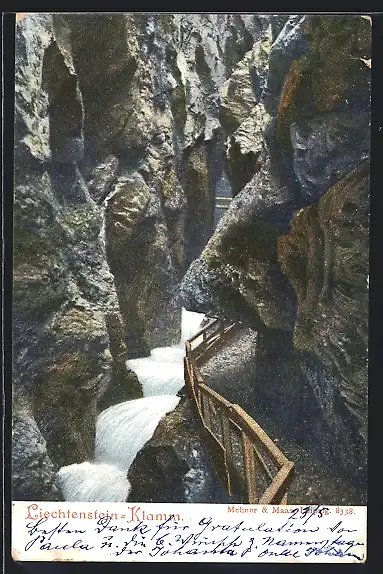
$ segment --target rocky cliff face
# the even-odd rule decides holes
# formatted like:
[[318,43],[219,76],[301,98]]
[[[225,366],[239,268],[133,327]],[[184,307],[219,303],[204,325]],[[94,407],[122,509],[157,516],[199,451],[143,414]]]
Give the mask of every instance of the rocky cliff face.
[[[106,260],[103,210],[94,199],[81,166],[84,153],[84,104],[75,68],[67,31],[56,23],[50,15],[32,15],[18,23],[16,31],[15,174],[14,203],[14,293],[13,325],[14,425],[14,497],[50,498],[51,494],[49,485],[57,467],[69,462],[78,462],[92,457],[97,403],[109,385],[123,378],[126,396],[140,396],[141,390],[136,377],[127,371],[124,361],[127,355],[121,314],[113,277]],[[28,425],[24,415],[27,411],[34,439],[26,442],[24,430]],[[32,472],[35,476],[33,494],[25,478]],[[38,483],[38,468],[42,469],[40,487]]]
[[[119,401],[142,396],[137,377],[126,369],[125,358],[147,354],[152,347],[174,343],[179,340],[181,305],[178,286],[187,264],[199,255],[213,231],[213,200],[218,179],[222,176],[222,141],[218,102],[219,90],[239,61],[268,28],[268,19],[258,15],[29,14],[16,24],[16,81],[14,235],[14,498],[49,498],[57,496],[51,487],[55,471],[60,466],[93,458],[95,418],[98,410]],[[26,440],[28,423],[33,430],[33,440]],[[33,468],[33,481],[26,480]]]
[[[126,368],[125,360],[179,340],[181,306],[248,323],[254,329],[283,332],[294,341],[294,364],[317,398],[318,410],[335,438],[327,441],[336,453],[348,451],[360,435],[360,445],[351,464],[339,457],[356,471],[364,464],[365,441],[367,221],[369,114],[370,23],[361,17],[272,16],[227,14],[29,14],[16,24],[15,183],[14,195],[14,498],[56,498],[53,478],[58,466],[92,459],[96,413],[105,406],[142,395],[136,376]],[[230,210],[214,231],[214,203],[225,175],[235,197]]]
[[[289,406],[281,397],[268,397],[268,389],[274,387],[278,371],[309,386],[316,398],[321,427],[316,445],[310,447],[320,456],[359,482],[364,480],[366,464],[367,380],[368,228],[371,24],[360,16],[293,16],[288,19],[270,49],[266,76],[259,80],[260,96],[251,100],[249,86],[252,76],[249,64],[254,56],[254,47],[238,65],[230,80],[237,97],[230,100],[225,92],[222,101],[224,117],[234,135],[228,137],[226,159],[236,196],[201,255],[189,268],[183,281],[182,292],[187,308],[244,322],[263,333],[266,341],[284,331],[292,337],[291,360],[273,353],[274,367],[268,366],[261,356],[268,356],[268,343],[260,344],[260,370],[265,378],[256,381],[267,404],[271,401],[282,419]],[[254,151],[245,153],[249,139]]]

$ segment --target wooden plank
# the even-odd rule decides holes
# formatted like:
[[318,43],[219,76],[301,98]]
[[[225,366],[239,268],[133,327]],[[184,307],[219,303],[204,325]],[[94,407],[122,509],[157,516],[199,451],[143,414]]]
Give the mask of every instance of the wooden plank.
[[269,452],[270,456],[281,466],[290,462],[284,454],[280,450],[261,427],[255,422],[253,418],[248,415],[240,406],[236,404],[231,407],[231,418],[248,434],[250,438],[259,439],[265,446]]
[[222,481],[229,495],[231,494],[231,480],[226,460],[226,454],[222,446],[216,439],[212,432],[204,425],[204,431],[207,444],[212,455],[213,465],[219,477]]
[[240,328],[241,327],[237,324],[234,323],[230,325],[226,327],[225,326],[224,333],[226,334],[230,332],[239,330]]
[[195,398],[194,403],[195,409],[202,425],[204,428],[204,424],[203,415],[200,406],[198,402],[197,395],[195,395]]
[[205,385],[204,384],[204,380],[200,371],[197,366],[194,365],[194,372],[196,377],[197,383],[198,385],[202,385],[207,386]]
[[283,466],[278,473],[274,479],[272,483],[266,490],[260,499],[259,504],[280,504],[281,501],[286,493],[289,486],[294,475],[294,463],[290,462]]
[[287,505],[287,492],[283,497],[280,503],[282,505]]
[[203,393],[201,389],[200,388],[201,392],[202,410],[205,424],[212,433],[212,423],[210,410],[209,405],[209,397],[205,394]]
[[266,464],[266,463],[263,457],[259,451],[254,443],[252,443],[256,458],[258,459],[262,467],[270,480],[271,481],[273,480],[273,476],[270,471]]
[[[217,322],[215,327],[214,330],[210,331],[206,331],[206,330],[202,332],[202,340],[194,349],[199,351],[206,347],[207,346],[216,339],[218,339],[220,335],[221,331],[221,323]],[[194,339],[195,342],[200,336],[201,338],[201,334],[200,332],[197,338],[197,335]]]
[[[215,351],[218,346],[224,344],[228,337],[232,336],[238,327],[235,323],[226,327],[220,320],[214,320],[211,324],[207,326],[202,330],[197,333],[194,337],[189,340],[190,348],[196,363],[200,364],[208,359]],[[195,346],[191,345],[200,338],[202,333],[202,340]],[[213,327],[213,331],[211,331],[211,327]]]
[[257,495],[256,474],[256,468],[255,464],[254,455],[253,444],[245,433],[242,433],[242,437],[243,453],[245,476],[248,499],[248,504],[256,504],[258,501]]
[[184,360],[184,377],[187,393],[189,397],[189,398],[193,399],[194,395],[192,387],[190,371],[189,361],[187,357],[185,357]]
[[225,399],[218,393],[209,387],[203,382],[201,382],[200,385],[203,392],[207,394],[218,403],[222,406],[222,408],[226,411],[229,416],[231,412],[232,403],[231,403]]
[[[265,446],[269,451],[272,450],[271,455],[275,459],[282,465],[290,462],[279,450],[257,423],[242,410],[233,409],[233,405],[230,403],[215,391],[207,386],[203,383],[198,383],[202,391],[210,396],[219,404],[223,411],[222,416],[225,423],[228,427],[226,431],[223,431],[226,437],[230,432],[230,424],[225,415],[225,413],[231,416],[234,412],[237,415],[242,415],[241,410],[247,417],[246,423],[244,426],[242,416],[235,416],[235,420],[231,422],[237,427],[238,431],[248,430],[250,418],[251,424],[260,427],[254,429],[253,426],[250,427],[251,435],[254,431],[257,438],[262,441]],[[269,476],[271,478],[270,473],[261,456],[261,462]],[[232,458],[232,453],[230,453],[230,457]],[[270,448],[270,442],[271,443],[271,450]]]
[[215,354],[216,350],[224,345],[235,333],[238,327],[235,325],[231,328],[221,332],[216,338],[213,343],[205,348],[201,353],[198,347],[199,355],[197,361],[199,365],[205,362]]
[[219,336],[219,334],[215,334],[211,337],[207,338],[192,349],[192,353],[194,354],[196,360],[198,360],[198,358],[203,356],[205,352],[206,352],[217,343]]
[[209,324],[204,327],[197,333],[192,337],[184,344],[189,343],[189,346],[197,339],[202,335],[203,341],[208,341],[215,337],[220,336],[234,330],[238,329],[240,327],[234,323],[227,326],[219,319],[213,319]]
[[202,400],[201,395],[201,390],[199,386],[197,384],[196,393],[197,403],[202,416],[202,421],[203,419]]
[[226,462],[230,479],[231,492],[236,495],[240,498],[240,502],[246,504],[247,502],[247,493],[246,484],[244,476],[238,469],[235,465],[233,461],[228,458]]
[[189,343],[190,343],[196,339],[202,334],[210,329],[213,325],[218,324],[221,322],[219,319],[213,319],[211,322],[206,325],[192,337],[189,339]]
[[208,344],[203,348],[198,347],[196,352],[194,356],[196,364],[199,366],[203,365],[205,362],[215,355],[217,347],[217,346],[214,341],[213,343],[209,344]]
[[227,454],[227,458],[231,460],[233,460],[233,454],[231,438],[231,434],[229,422],[223,411],[221,410],[220,412],[221,416],[222,432],[222,436],[223,446]]

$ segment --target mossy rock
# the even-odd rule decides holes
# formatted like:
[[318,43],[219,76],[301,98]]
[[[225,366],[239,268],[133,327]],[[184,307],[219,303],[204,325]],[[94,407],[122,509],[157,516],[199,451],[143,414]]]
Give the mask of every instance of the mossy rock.
[[70,231],[74,234],[76,241],[95,241],[99,236],[102,224],[102,216],[100,210],[98,209],[89,202],[80,206],[71,207],[62,212],[60,219],[63,225],[68,227]]

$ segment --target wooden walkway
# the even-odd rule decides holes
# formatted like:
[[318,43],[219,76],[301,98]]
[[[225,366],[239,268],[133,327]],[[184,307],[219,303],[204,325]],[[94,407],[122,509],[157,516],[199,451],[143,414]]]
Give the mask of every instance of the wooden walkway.
[[242,503],[255,504],[287,504],[287,491],[294,475],[294,463],[287,458],[263,430],[239,405],[230,403],[218,393],[205,384],[199,368],[206,360],[236,332],[237,326],[233,324],[226,326],[219,319],[213,320],[185,344],[186,354],[184,361],[185,381],[188,395],[192,400],[198,416],[204,428],[206,438],[212,457],[214,465],[229,494],[236,494]]

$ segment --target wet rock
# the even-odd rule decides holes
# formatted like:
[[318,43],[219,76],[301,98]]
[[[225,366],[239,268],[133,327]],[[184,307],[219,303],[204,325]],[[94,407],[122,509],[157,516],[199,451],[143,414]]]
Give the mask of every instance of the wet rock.
[[274,117],[278,107],[279,98],[286,75],[293,61],[297,60],[307,52],[309,45],[306,35],[307,31],[307,16],[297,15],[289,17],[273,44],[270,51],[269,62],[269,72],[262,95],[262,100],[268,113]]
[[306,121],[299,124],[292,124],[290,130],[293,149],[293,164],[294,170],[301,187],[301,194],[311,202],[318,199],[337,181],[368,158],[370,146],[370,125],[366,120],[366,116],[355,116],[345,112],[340,113],[331,112]]
[[137,455],[128,473],[128,478],[132,486],[128,502],[174,502],[223,503],[230,500],[211,465],[201,429],[196,420],[189,399],[183,399],[172,413],[168,414],[159,424],[152,438]]
[[14,397],[12,424],[12,438],[13,442],[12,455],[12,500],[43,500],[56,501],[63,500],[58,490],[54,485],[57,468],[50,459],[47,452],[46,443],[34,419],[30,409],[25,405],[19,405]]
[[278,140],[285,150],[291,151],[290,125],[300,122],[333,110],[340,114],[344,109],[350,121],[355,116],[365,115],[368,124],[370,101],[370,70],[361,59],[366,57],[371,45],[371,25],[358,15],[340,17],[328,16],[324,17],[310,16],[304,24],[310,48],[304,56],[293,61],[284,79],[276,115],[278,120]]
[[223,14],[183,14],[176,16],[176,21],[179,28],[180,39],[179,52],[177,61],[186,90],[188,103],[184,129],[185,146],[191,146],[203,133],[204,139],[211,139],[213,132],[220,126],[219,119],[218,97],[220,88],[231,74],[233,69],[236,65],[252,47],[255,39],[261,35],[267,23],[261,16],[255,15]]
[[169,238],[169,245],[171,252],[171,257],[179,279],[182,277],[185,266],[185,230],[186,208],[187,204],[184,189],[182,188],[174,168],[170,168],[166,174],[163,183],[162,181],[163,210],[168,230]]
[[185,160],[185,182],[184,187],[187,204],[186,212],[185,231],[185,267],[187,268],[193,260],[198,257],[213,231],[213,210],[214,202],[213,191],[210,180],[208,170],[208,150],[206,144],[202,141],[192,149]]
[[286,378],[296,381],[297,393],[302,393],[301,413],[305,414],[308,432],[300,431],[307,438],[308,451],[330,464],[336,460],[342,474],[363,485],[366,465],[367,371],[368,183],[370,69],[363,61],[370,53],[371,31],[369,22],[357,16],[337,18],[330,16],[292,16],[288,21],[271,48],[267,80],[261,100],[272,119],[258,138],[249,137],[250,143],[259,141],[265,150],[259,166],[240,164],[241,151],[236,143],[228,150],[227,165],[238,163],[239,169],[231,174],[235,198],[199,258],[192,263],[183,280],[181,291],[185,307],[246,324],[261,332],[293,334],[289,359],[274,360],[280,366],[260,369],[264,376],[263,405],[279,403],[279,414],[291,409],[291,398],[288,393],[276,391],[283,371]]
[[280,269],[277,257],[277,239],[281,229],[286,227],[294,208],[293,201],[289,197],[287,188],[282,186],[279,178],[268,170],[266,165],[234,199],[229,209],[216,228],[215,232],[199,258],[192,263],[184,277],[181,287],[181,294],[186,307],[213,316],[229,316],[234,320],[244,322],[256,328],[262,323],[270,327],[292,330],[294,319],[295,297]]
[[[134,486],[129,496],[129,501],[162,502],[186,502],[184,481],[184,477],[189,470],[188,466],[184,460],[180,460],[174,448],[170,445],[166,445],[154,447],[150,445],[143,448],[137,456],[129,472],[130,480],[134,480]],[[135,477],[135,473],[137,473],[135,480],[131,477]],[[145,479],[141,480],[144,475]]]
[[253,83],[250,71],[252,64],[253,55],[250,50],[242,61],[237,65],[229,79],[221,90],[220,97],[220,118],[221,124],[227,133],[233,133],[239,126],[250,114],[259,99],[254,91]]
[[17,23],[15,34],[15,39],[17,50],[15,61],[15,153],[26,162],[34,161],[43,162],[52,157],[49,142],[49,124],[48,109],[49,103],[48,94],[41,90],[43,78],[43,53],[53,40],[53,32],[51,15],[47,14],[41,15],[33,14]]
[[[107,15],[95,14],[80,15],[67,14],[61,15],[61,20],[70,32],[73,55],[85,109],[84,128],[87,134],[86,149],[89,154],[107,155],[111,153],[119,155],[126,142],[129,148],[125,151],[141,155],[145,153],[144,148],[147,141],[146,137],[148,126],[146,113],[139,114],[139,96],[134,75],[136,71],[139,49],[137,40],[138,28],[138,19],[132,14],[111,14]],[[96,60],[97,66],[93,65]]]
[[[141,174],[135,173],[130,176],[123,176],[119,178],[114,189],[106,199],[106,232],[108,257],[115,280],[125,327],[126,335],[134,336],[139,347],[144,352],[152,347],[175,343],[179,340],[180,318],[181,308],[177,298],[177,273],[172,260],[167,227],[159,196],[146,183]],[[140,254],[139,260],[136,253]]]
[[235,195],[248,183],[264,162],[266,157],[264,138],[264,132],[271,118],[265,110],[260,100],[261,93],[267,76],[268,66],[268,60],[272,39],[271,25],[269,25],[255,42],[252,48],[237,65],[232,74],[221,90],[220,96],[220,119],[227,135],[225,161],[226,172],[234,194]]
[[[316,407],[316,423],[312,424],[315,415],[306,420],[311,427],[304,441],[317,458],[322,460],[334,468],[340,475],[344,476],[346,481],[353,484],[359,488],[366,489],[367,485],[367,398],[365,390],[356,395],[349,382],[339,376],[334,369],[329,368],[312,353],[303,353],[301,358],[302,372],[305,380],[310,386],[315,397]],[[306,404],[315,404],[311,398],[311,402]],[[321,441],[317,440],[320,435]]]
[[232,190],[234,197],[245,186],[260,169],[267,157],[267,151],[265,143],[264,134],[270,120],[270,118],[264,109],[262,104],[256,104],[250,114],[227,140],[226,145],[226,153],[225,157],[226,171]]
[[117,157],[113,155],[110,155],[103,161],[95,166],[91,171],[87,179],[87,182],[91,196],[98,204],[103,202],[111,190],[113,185],[117,179],[119,162]]
[[252,112],[255,106],[259,101],[268,70],[268,59],[272,41],[272,37],[271,24],[264,28],[260,37],[256,39],[251,49],[237,65],[234,69],[229,78],[223,85],[220,91],[220,118],[221,124],[225,131],[228,135],[234,132],[240,125]]
[[[38,446],[43,443],[47,458],[55,465],[77,462],[92,456],[94,445],[94,430],[97,401],[113,379],[115,357],[111,354],[110,337],[121,337],[110,322],[106,325],[106,316],[120,314],[113,278],[106,260],[103,213],[93,200],[79,166],[82,161],[84,108],[69,37],[64,22],[53,21],[51,15],[29,15],[17,24],[16,60],[17,64],[15,181],[14,198],[14,300],[13,383],[15,392],[27,393],[31,407],[27,414],[21,410],[13,443],[16,460],[22,454],[23,430],[30,424],[36,431],[31,440]],[[126,344],[120,338],[120,347]]]
[[[367,437],[367,378],[368,296],[368,238],[369,166],[368,161],[360,168],[350,173],[331,188],[316,205],[302,210],[294,219],[291,233],[280,238],[279,245],[279,257],[284,272],[295,287],[298,300],[298,309],[294,332],[295,348],[312,352],[330,370],[343,401],[364,441]],[[325,405],[324,397],[320,397],[320,404]],[[325,418],[327,409],[323,406]]]

